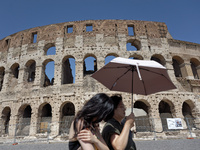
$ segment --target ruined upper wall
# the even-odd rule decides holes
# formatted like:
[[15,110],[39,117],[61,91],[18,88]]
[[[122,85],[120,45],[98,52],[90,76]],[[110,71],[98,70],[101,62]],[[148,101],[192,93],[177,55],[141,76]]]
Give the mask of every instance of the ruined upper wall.
[[[9,50],[7,49],[13,47],[15,47],[13,48],[19,47],[25,44],[31,44],[33,39],[33,34],[37,32],[37,42],[41,41],[42,40],[48,41],[52,41],[59,37],[68,38],[72,38],[78,35],[82,35],[85,37],[91,37],[96,35],[97,34],[104,34],[104,36],[116,36],[120,34],[123,34],[128,35],[128,26],[133,26],[134,28],[134,35],[138,37],[142,36],[146,36],[148,38],[172,38],[169,33],[167,27],[165,23],[157,22],[144,21],[126,20],[87,20],[85,21],[78,21],[61,23],[57,24],[53,24],[45,26],[32,28],[27,30],[21,31],[6,37],[4,39],[0,40],[0,52]],[[88,25],[92,25],[93,27],[93,31],[91,32],[86,32],[86,26]],[[70,27],[73,26],[73,32],[71,33],[67,33],[67,27]]]

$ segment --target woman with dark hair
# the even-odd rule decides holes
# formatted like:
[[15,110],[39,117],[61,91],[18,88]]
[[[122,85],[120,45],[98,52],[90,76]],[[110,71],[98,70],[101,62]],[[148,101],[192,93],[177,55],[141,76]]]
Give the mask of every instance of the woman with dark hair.
[[125,112],[126,108],[122,100],[122,99],[121,95],[115,95],[110,97],[112,98],[114,105],[114,112],[112,118],[107,121],[103,128],[102,135],[104,139],[110,150],[120,149],[121,150],[136,150],[136,147],[134,142],[130,133],[130,129],[133,127],[134,123],[134,114],[132,113],[128,116],[126,118],[125,122],[126,123],[122,122],[125,117]]
[[106,144],[101,135],[97,124],[103,120],[106,121],[111,118],[114,108],[113,102],[111,98],[105,94],[103,93],[99,93],[92,97],[83,107],[77,114],[70,128],[69,139],[69,150],[75,150],[79,149],[88,150],[97,150],[95,149],[102,150],[109,150],[109,149]]

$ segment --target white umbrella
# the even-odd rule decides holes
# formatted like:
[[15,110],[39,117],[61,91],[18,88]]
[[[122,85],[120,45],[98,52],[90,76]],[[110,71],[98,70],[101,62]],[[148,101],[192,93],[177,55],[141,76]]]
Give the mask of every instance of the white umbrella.
[[167,69],[163,66],[155,61],[147,60],[137,60],[118,57],[111,61],[106,65],[94,73],[91,77],[92,77],[101,83],[109,89],[115,91],[125,92],[132,93],[132,109],[133,107],[133,94],[149,95],[157,92],[164,91],[176,88],[170,79],[167,72]]

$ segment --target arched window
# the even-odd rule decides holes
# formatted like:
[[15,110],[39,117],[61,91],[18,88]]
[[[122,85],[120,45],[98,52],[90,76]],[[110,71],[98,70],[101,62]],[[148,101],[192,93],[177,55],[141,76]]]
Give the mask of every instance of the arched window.
[[136,46],[135,48],[134,44],[133,46],[132,43],[127,43],[126,45],[127,51],[137,51],[138,50]]
[[10,107],[5,107],[2,112],[1,118],[2,122],[2,126],[3,130],[2,129],[2,134],[8,134],[9,132],[9,123],[11,114],[11,110]]
[[192,108],[194,108],[194,106],[193,102],[189,101],[185,101],[182,106],[182,113],[184,117],[184,119],[188,127],[193,128],[195,128],[195,123],[194,118],[192,114]]
[[19,71],[19,65],[20,64],[16,63],[12,65],[11,68],[11,70],[14,78],[15,77],[17,79],[18,79]]
[[26,68],[27,76],[27,81],[29,82],[33,82],[35,79],[36,63],[34,60],[31,60],[26,63],[27,70]]
[[180,59],[182,58],[177,57],[173,57],[172,60],[173,64],[172,64],[174,69],[174,73],[176,77],[182,77],[181,69],[180,66],[183,62],[184,61]]
[[31,105],[26,105],[28,104],[21,106],[18,112],[18,125],[16,130],[17,130],[16,134],[19,135],[24,136],[28,136],[29,134],[30,125],[31,119],[31,114],[32,110],[30,106]]
[[52,47],[50,47],[47,51],[47,55],[55,55],[56,53],[56,47],[54,46]]
[[108,55],[105,59],[105,65],[109,63],[109,62],[115,58],[117,57],[113,55]]
[[126,49],[128,51],[137,51],[141,49],[141,42],[138,40],[129,40],[128,42],[127,40]]
[[151,59],[152,60],[153,60],[164,66],[165,66],[166,63],[164,57],[162,55],[156,54],[152,56]]
[[144,102],[140,101],[136,101],[134,105],[134,113],[137,113],[137,116],[135,117],[136,129],[137,132],[143,132],[150,131],[152,130],[151,128],[153,127],[151,127],[148,115],[148,112],[149,106],[147,106]]
[[72,57],[67,57],[63,59],[62,68],[62,79],[61,84],[68,84],[75,83],[75,59]]
[[190,60],[192,70],[194,77],[194,79],[199,79],[199,75],[198,72],[200,72],[200,66],[199,68],[200,64],[200,62],[196,59],[194,58]]
[[61,119],[60,130],[60,134],[66,133],[69,134],[69,132],[70,126],[74,118],[75,114],[75,107],[73,103],[72,102],[68,102],[62,105],[64,106],[61,106]]
[[39,131],[37,132],[42,133],[49,131],[47,130],[49,129],[50,131],[50,125],[52,118],[52,109],[50,104],[46,103],[46,104],[41,105],[39,109],[39,117],[40,121],[39,126]]
[[5,68],[4,67],[0,67],[0,92],[2,90],[4,78],[5,72]]
[[52,60],[46,60],[43,64],[45,69],[44,70],[44,82],[43,86],[46,87],[54,84],[54,61]]
[[129,57],[129,59],[142,60],[143,60],[143,57],[139,55],[133,55]]
[[166,118],[173,118],[171,110],[171,108],[168,102],[162,101],[159,103],[159,112],[162,123],[163,130],[166,131],[168,130],[167,122]]
[[54,43],[49,43],[45,45],[44,48],[44,55],[55,55],[56,53],[56,48]]
[[84,59],[83,69],[84,73],[83,71],[84,76],[87,75],[92,74],[97,71],[97,62],[96,58],[92,56],[89,56]]

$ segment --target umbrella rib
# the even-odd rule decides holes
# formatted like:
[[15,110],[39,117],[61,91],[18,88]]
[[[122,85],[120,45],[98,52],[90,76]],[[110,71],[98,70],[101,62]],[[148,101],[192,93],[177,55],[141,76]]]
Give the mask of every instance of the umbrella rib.
[[[131,70],[131,68],[130,68],[125,72],[119,77],[118,77],[112,85],[112,87],[110,89],[112,90],[114,86],[115,86],[117,81],[123,76]],[[126,68],[128,68],[127,66]],[[117,67],[116,66],[116,68],[117,68]],[[123,68],[124,68],[124,67],[123,66]]]
[[139,69],[144,70],[145,70],[156,74],[164,76],[166,78],[163,74],[164,73],[158,73],[147,69],[141,68]]
[[[162,74],[164,73],[158,73],[147,69],[141,68],[139,69],[144,70],[151,72],[162,76],[168,80],[169,81],[170,81],[167,77]],[[146,96],[147,94],[145,84],[143,80],[142,79],[143,84],[145,88],[144,87],[145,93]]]

